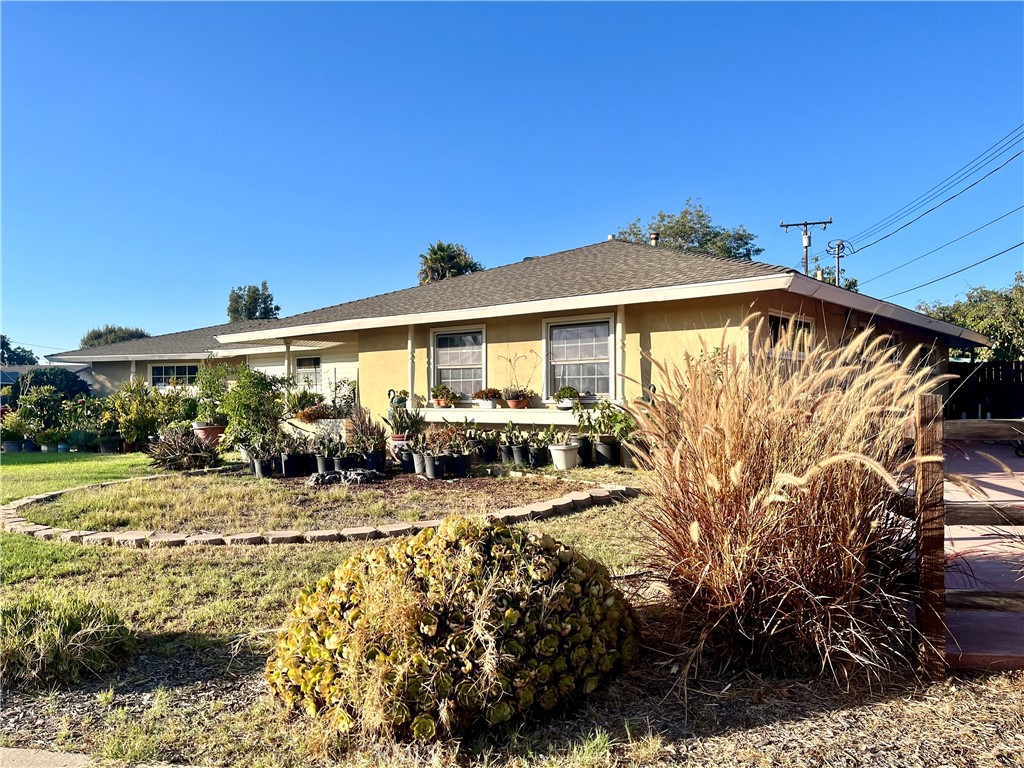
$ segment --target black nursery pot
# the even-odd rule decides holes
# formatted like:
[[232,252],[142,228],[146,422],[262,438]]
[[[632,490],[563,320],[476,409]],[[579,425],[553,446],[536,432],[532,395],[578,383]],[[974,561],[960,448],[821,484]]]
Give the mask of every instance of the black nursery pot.
[[436,456],[424,455],[423,459],[424,463],[424,473],[427,478],[432,480],[436,479],[440,479],[444,477],[445,469],[445,457],[441,456]]
[[517,445],[511,448],[515,466],[524,467],[529,465],[529,446]]
[[334,470],[334,463],[331,457],[315,454],[316,472],[321,473],[325,473]]
[[363,465],[365,469],[383,472],[385,469],[385,451],[374,451],[363,454]]
[[534,468],[539,468],[549,464],[549,453],[546,447],[537,447],[531,446],[529,450],[530,466]]
[[272,478],[272,460],[268,459],[263,460],[253,460],[253,465],[252,463],[254,473],[257,478]]
[[495,444],[483,444],[481,451],[481,458],[484,463],[496,463],[498,460],[498,446]]
[[506,445],[500,445],[500,460],[502,464],[509,464],[513,463],[513,450],[512,446]]
[[399,452],[398,456],[402,472],[407,473],[413,473],[415,470],[415,466],[412,451],[404,450]]
[[594,466],[593,447],[593,442],[589,436],[579,435],[578,438],[579,446],[577,451],[578,455],[579,465],[585,468],[590,468]]
[[447,472],[452,476],[458,478],[464,478],[469,475],[470,457],[464,454],[445,456],[445,467]]
[[413,467],[415,474],[425,474],[425,459],[424,454],[415,452],[412,453]]
[[333,471],[342,471],[348,468],[346,460],[347,457],[339,457],[337,456],[332,458],[332,467]]
[[282,475],[287,478],[298,477],[302,474],[303,464],[303,457],[300,455],[282,453],[280,459]]
[[619,441],[613,440],[606,441],[600,440],[594,444],[597,463],[600,466],[617,466],[621,464],[621,445]]

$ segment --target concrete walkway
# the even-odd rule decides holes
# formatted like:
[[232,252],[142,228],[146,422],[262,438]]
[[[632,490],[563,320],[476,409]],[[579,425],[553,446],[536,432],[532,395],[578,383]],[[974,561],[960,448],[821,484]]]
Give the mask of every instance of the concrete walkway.
[[[946,589],[1024,592],[1024,526],[996,526],[954,525],[946,527],[946,553],[949,564],[946,570]],[[946,615],[947,629],[947,660],[953,668],[1024,669],[1024,612],[981,610],[948,610]],[[947,501],[1016,501],[1024,504],[1024,459],[1015,456],[1013,449],[1007,445],[992,445],[976,441],[954,444],[946,453],[945,473],[965,476],[978,485],[986,495],[981,499],[956,484],[947,481],[945,493]],[[989,454],[1010,468],[1009,473],[980,454]]]
[[61,753],[38,750],[7,748],[0,748],[0,768],[85,768],[91,765],[90,759],[84,755],[72,753]]

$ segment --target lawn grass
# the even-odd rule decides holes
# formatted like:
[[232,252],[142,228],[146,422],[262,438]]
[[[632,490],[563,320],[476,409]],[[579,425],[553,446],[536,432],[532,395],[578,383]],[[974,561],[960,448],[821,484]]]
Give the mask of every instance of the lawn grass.
[[[693,766],[918,765],[1011,765],[1024,745],[1023,675],[966,676],[926,688],[899,681],[845,691],[824,683],[743,675],[723,680],[707,676],[691,684],[686,702],[673,659],[649,650],[637,666],[581,708],[530,726],[430,747],[346,747],[306,717],[288,717],[271,701],[261,675],[275,630],[290,609],[297,591],[339,565],[359,544],[137,550],[74,545],[0,533],[0,601],[35,592],[67,591],[111,604],[140,634],[140,651],[121,671],[49,695],[6,691],[0,729],[0,745],[45,746],[120,760],[266,768],[425,766],[477,768],[565,768]],[[635,515],[649,500],[643,496],[627,503],[590,509],[532,524],[606,562],[616,576],[634,573],[643,563],[646,549]],[[611,473],[604,481],[644,485],[643,477]]]
[[53,453],[3,453],[0,457],[0,504],[28,496],[93,483],[141,476],[158,473],[145,454]]
[[407,522],[455,514],[475,515],[553,498],[584,487],[547,478],[478,477],[452,482],[429,482],[412,475],[395,475],[384,483],[362,486],[334,485],[308,488],[302,480],[266,480],[241,473],[190,477],[172,473],[156,480],[143,480],[71,493],[47,503],[23,510],[23,514],[33,522],[68,529],[95,530],[148,530],[183,533],[215,532],[222,533],[295,529],[310,530],[368,525],[401,520]]

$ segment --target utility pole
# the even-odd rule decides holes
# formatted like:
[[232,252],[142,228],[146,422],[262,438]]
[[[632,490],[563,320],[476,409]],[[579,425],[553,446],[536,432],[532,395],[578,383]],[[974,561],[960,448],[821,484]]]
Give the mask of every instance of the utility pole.
[[835,280],[835,285],[840,288],[841,284],[841,274],[840,259],[843,258],[846,245],[842,239],[837,239],[834,243],[830,243],[827,249],[828,254],[834,254],[836,259]]
[[780,226],[787,234],[790,227],[798,227],[802,228],[803,234],[803,273],[808,276],[809,270],[809,252],[811,245],[810,227],[820,225],[824,231],[832,222],[832,218],[830,216],[827,221],[823,221],[792,223],[784,223],[780,221]]

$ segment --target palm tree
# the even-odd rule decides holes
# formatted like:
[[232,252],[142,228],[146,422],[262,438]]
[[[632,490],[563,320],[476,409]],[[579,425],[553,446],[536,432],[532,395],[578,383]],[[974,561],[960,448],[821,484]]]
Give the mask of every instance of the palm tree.
[[447,278],[484,270],[483,266],[471,257],[462,244],[452,243],[445,243],[439,240],[436,244],[430,245],[425,253],[420,254],[420,269],[418,275],[420,285],[439,281]]

